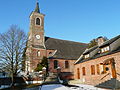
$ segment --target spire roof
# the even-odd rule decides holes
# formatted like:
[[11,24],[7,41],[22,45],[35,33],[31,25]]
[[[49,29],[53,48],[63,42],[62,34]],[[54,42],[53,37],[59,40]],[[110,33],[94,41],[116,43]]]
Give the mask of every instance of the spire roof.
[[34,9],[34,12],[40,13],[39,4],[37,0],[35,11]]

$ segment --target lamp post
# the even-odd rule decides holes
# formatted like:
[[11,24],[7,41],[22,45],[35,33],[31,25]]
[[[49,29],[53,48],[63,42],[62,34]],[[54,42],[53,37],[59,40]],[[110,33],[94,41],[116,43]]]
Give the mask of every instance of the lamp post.
[[61,69],[60,67],[57,67],[57,77],[60,77]]
[[43,79],[45,82],[46,76],[46,67],[44,67],[42,68],[43,74]]

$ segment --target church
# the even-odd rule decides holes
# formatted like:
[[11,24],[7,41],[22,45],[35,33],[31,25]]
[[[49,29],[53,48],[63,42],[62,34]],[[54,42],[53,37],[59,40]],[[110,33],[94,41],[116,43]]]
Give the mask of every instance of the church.
[[97,40],[97,45],[90,48],[88,48],[88,44],[87,43],[83,43],[65,40],[54,38],[47,36],[45,36],[44,25],[44,17],[45,15],[41,13],[39,8],[39,4],[37,1],[36,6],[36,7],[34,10],[30,15],[30,27],[28,35],[28,39],[26,53],[25,71],[28,72],[35,72],[35,69],[39,63],[40,63],[44,56],[48,58],[48,67],[49,73],[57,73],[57,71],[58,67],[61,71],[62,78],[69,79],[73,79],[77,80],[81,83],[88,84],[93,84],[91,85],[107,88],[116,87],[120,88],[120,35],[117,36],[109,40],[105,41],[103,37],[98,37]]
[[44,17],[45,15],[40,12],[39,4],[37,1],[35,10],[31,13],[29,19],[30,17],[30,26],[28,35],[28,39],[26,53],[26,63],[25,71],[28,72],[34,72],[34,71],[37,66],[41,61],[44,56],[48,58],[49,66],[49,72],[52,73],[56,73],[57,71],[58,66],[61,70],[62,77],[68,79],[74,79],[74,62],[76,61],[86,48],[87,48],[88,44],[84,43],[76,42],[72,41],[64,40],[48,37],[48,36],[46,37],[44,33]]

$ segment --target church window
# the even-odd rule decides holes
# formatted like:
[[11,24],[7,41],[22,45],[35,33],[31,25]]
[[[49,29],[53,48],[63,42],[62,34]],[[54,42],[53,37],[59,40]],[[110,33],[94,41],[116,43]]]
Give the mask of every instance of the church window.
[[36,25],[41,25],[41,19],[40,18],[36,18]]
[[85,67],[82,68],[83,75],[86,75]]
[[65,61],[65,68],[69,68],[69,62],[67,61]]
[[95,66],[93,65],[91,65],[91,75],[95,75]]
[[52,52],[49,52],[49,54],[52,54]]
[[37,54],[37,56],[40,56],[40,51],[38,51]]
[[54,68],[55,70],[58,66],[58,61],[56,60],[54,60]]

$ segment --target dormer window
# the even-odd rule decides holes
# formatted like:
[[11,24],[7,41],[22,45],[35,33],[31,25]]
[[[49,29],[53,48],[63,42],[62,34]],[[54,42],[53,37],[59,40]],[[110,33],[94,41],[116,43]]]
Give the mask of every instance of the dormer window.
[[109,46],[101,48],[101,53],[102,53],[106,52],[110,50]]
[[86,58],[84,59],[89,58],[89,54],[87,54],[83,56]]
[[36,18],[36,25],[41,25],[41,18]]

